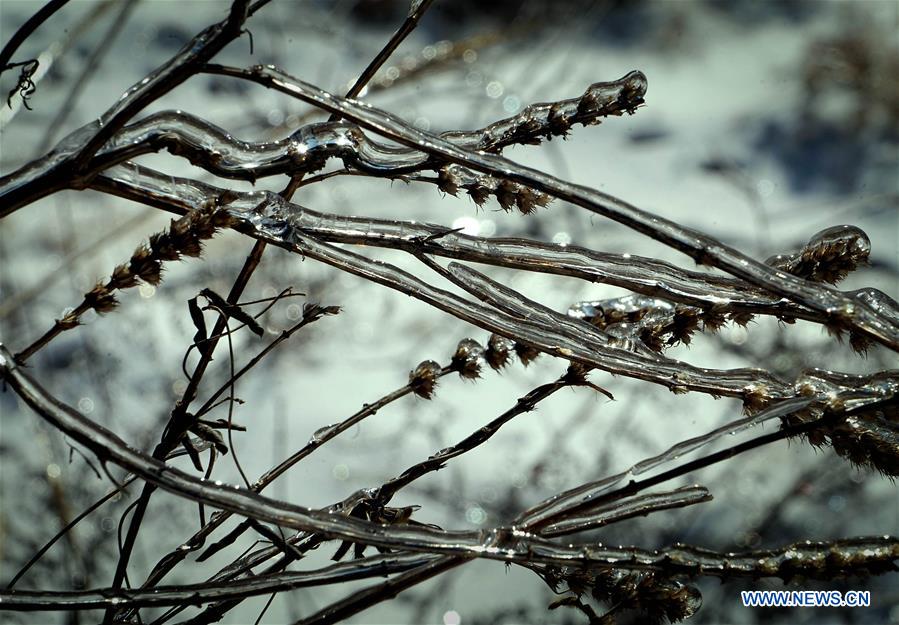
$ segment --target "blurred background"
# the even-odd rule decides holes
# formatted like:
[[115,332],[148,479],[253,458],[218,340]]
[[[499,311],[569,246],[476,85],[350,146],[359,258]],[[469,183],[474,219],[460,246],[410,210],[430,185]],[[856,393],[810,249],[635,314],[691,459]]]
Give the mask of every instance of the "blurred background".
[[[540,146],[513,146],[505,155],[565,179],[592,186],[715,237],[759,259],[798,249],[815,232],[838,223],[860,226],[872,240],[871,266],[852,274],[840,288],[872,286],[899,297],[899,4],[892,1],[455,1],[438,0],[363,96],[425,130],[473,129],[516,113],[529,103],[576,97],[593,82],[614,80],[637,68],[649,78],[645,107]],[[422,359],[448,363],[458,341],[468,336],[486,344],[487,334],[403,295],[270,247],[244,299],[271,297],[290,285],[311,301],[343,307],[342,313],[305,328],[238,383],[234,419],[249,429],[234,436],[234,451],[251,480],[306,443],[315,430],[342,419],[402,384]],[[739,416],[739,402],[684,394],[595,372],[590,378],[615,394],[615,402],[587,389],[564,391],[508,424],[492,440],[400,492],[393,505],[422,505],[414,519],[465,530],[499,525],[548,495],[616,471]],[[796,541],[899,533],[899,499],[890,479],[854,468],[831,451],[795,441],[763,448],[687,477],[715,494],[709,503],[609,526],[588,536],[598,542],[654,548],[680,541],[723,551],[774,547]],[[226,294],[253,242],[227,231],[210,241],[202,258],[167,264],[162,284],[122,292],[119,310],[62,335],[30,361],[33,373],[52,393],[143,449],[151,450],[186,383],[180,363],[194,333],[186,302],[205,287]],[[28,39],[14,59],[42,58],[30,112],[16,96],[0,115],[0,169],[7,175],[104,111],[125,90],[173,55],[201,29],[226,15],[226,2],[146,0],[127,2],[73,1]],[[91,191],[57,193],[0,221],[0,340],[15,350],[30,344],[150,234],[166,227],[171,215]],[[447,376],[431,402],[407,396],[314,453],[265,492],[314,508],[330,505],[360,488],[376,486],[462,438],[513,405],[518,397],[564,373],[566,364],[543,355],[527,368],[516,362],[500,376],[488,368],[477,382]],[[301,189],[294,201],[323,212],[428,221],[486,236],[516,236],[660,258],[693,270],[692,261],[621,226],[559,201],[527,217],[443,195],[432,186],[337,176]],[[0,583],[5,584],[49,537],[110,488],[65,441],[7,392],[0,394]],[[268,62],[332,92],[344,92],[407,15],[408,1],[273,1],[247,23],[252,36],[233,41],[217,60],[239,66]],[[556,597],[533,572],[488,561],[470,563],[355,617],[353,623],[581,623],[583,615],[545,608]],[[862,374],[896,366],[895,355],[874,346],[861,358],[815,325],[759,319],[671,349],[668,354],[696,365],[725,368],[757,365],[790,380],[808,366]],[[327,118],[302,104],[250,84],[201,74],[179,87],[145,111],[183,108],[247,140],[281,139],[303,124]],[[781,588],[781,582],[697,582],[705,601],[694,623],[899,623],[899,585],[893,577],[800,585],[800,589],[872,590],[872,607],[865,609],[750,609],[741,607],[739,590]],[[119,519],[138,491],[134,487],[84,520],[17,584],[23,589],[105,588],[113,577]],[[128,574],[137,585],[156,561],[198,529],[197,506],[157,492],[151,503]],[[478,266],[489,275],[562,312],[575,302],[625,295],[616,287]],[[261,622],[288,623],[372,582],[280,594]],[[286,300],[262,317],[269,336],[235,335],[239,365],[299,317],[302,300]],[[188,559],[164,583],[200,582],[253,542],[248,536],[231,550],[200,565]],[[7,0],[0,2],[0,39],[5,43],[41,3]],[[153,155],[137,161],[176,175],[212,181],[211,176],[170,155]],[[94,623],[98,614],[4,614],[9,623]],[[365,248],[364,254],[395,263],[442,286],[443,280],[403,254]],[[246,600],[222,622],[251,624],[264,608],[267,596]],[[228,378],[224,352],[207,374],[201,398]],[[215,479],[240,481],[231,454],[216,463]],[[337,543],[313,551],[299,569],[325,565]],[[255,188],[281,190],[287,179],[258,180]],[[2,94],[15,86],[16,70],[2,75]],[[227,181],[231,188],[250,189],[250,183]]]

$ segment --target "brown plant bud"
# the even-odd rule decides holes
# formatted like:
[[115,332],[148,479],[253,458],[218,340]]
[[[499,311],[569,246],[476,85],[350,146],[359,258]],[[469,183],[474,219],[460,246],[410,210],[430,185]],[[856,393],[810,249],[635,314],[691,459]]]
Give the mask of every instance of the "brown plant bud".
[[132,273],[127,265],[121,264],[116,266],[106,286],[110,290],[115,290],[131,288],[137,285],[137,277]]
[[193,223],[198,212],[191,212],[176,220],[172,219],[169,226],[168,233],[173,240],[177,240],[189,233],[193,228]]
[[80,321],[78,315],[72,314],[74,313],[69,313],[61,319],[56,321],[57,326],[62,330],[68,330],[73,328],[79,325]]
[[499,182],[494,193],[500,205],[505,211],[509,211],[516,205],[517,185],[513,182],[504,179]]
[[199,257],[202,252],[202,242],[192,233],[187,233],[182,239],[178,241],[178,247],[181,254],[188,257]]
[[454,354],[451,361],[450,368],[454,371],[458,372],[461,377],[469,379],[476,379],[480,377],[481,363],[484,358],[484,348],[476,341],[469,338],[460,341]]
[[854,331],[850,331],[849,336],[849,343],[853,350],[860,354],[866,354],[868,349],[872,344],[872,340],[866,336]]
[[200,240],[211,238],[215,234],[217,227],[214,221],[214,210],[205,209],[194,215],[191,230]]
[[129,267],[130,271],[144,281],[152,285],[158,285],[161,281],[162,268],[161,263],[157,260],[152,258],[148,255],[135,255],[131,260]]
[[652,327],[645,327],[640,331],[639,338],[648,348],[656,352],[662,352],[665,346],[665,342],[662,338],[661,328],[657,325]]
[[88,306],[100,314],[104,314],[113,310],[118,304],[118,302],[112,293],[107,289],[105,285],[98,283],[92,290],[85,294],[84,301]]
[[743,402],[743,410],[748,414],[752,414],[764,408],[770,403],[771,399],[766,386],[753,384],[748,386],[744,389]]
[[340,313],[341,307],[332,305],[325,306],[315,303],[306,303],[303,308],[303,318],[308,321],[314,321],[326,315],[335,315]]
[[729,317],[732,322],[745,328],[752,320],[754,316],[750,313],[740,312],[729,313]]
[[435,389],[442,370],[439,364],[431,360],[421,362],[410,374],[409,377],[409,384],[415,394],[425,399],[431,399]]
[[527,214],[539,207],[544,208],[552,201],[552,197],[544,193],[536,191],[528,187],[522,186],[519,191],[518,198],[518,206],[522,213]]
[[[171,236],[165,232],[152,234],[149,238],[149,244],[155,258],[161,260],[177,260],[181,257],[178,250],[175,246]],[[172,224],[176,223],[173,220]]]
[[479,206],[483,206],[489,198],[490,191],[483,186],[479,185],[466,185],[466,190],[471,199]]
[[221,229],[228,228],[239,222],[226,208],[220,208],[212,213],[212,223],[216,229]]
[[511,359],[511,353],[514,348],[514,342],[506,338],[496,334],[492,334],[488,341],[487,348],[484,355],[487,362],[494,370],[499,371],[507,366]]
[[690,342],[691,336],[698,326],[699,320],[699,311],[694,308],[683,306],[677,306],[672,320],[672,326],[671,330],[672,336],[672,342],[680,341],[688,345]]
[[702,311],[701,316],[704,331],[712,332],[716,332],[722,328],[726,322],[726,317],[724,313],[710,308]]
[[540,351],[533,347],[516,341],[514,347],[516,354],[523,365],[527,366],[540,355]]
[[443,167],[438,170],[438,188],[448,194],[456,196],[458,192],[458,178],[448,167]]
[[571,122],[567,117],[562,106],[557,103],[551,107],[548,116],[550,132],[546,135],[548,139],[555,135],[566,137],[571,127]]

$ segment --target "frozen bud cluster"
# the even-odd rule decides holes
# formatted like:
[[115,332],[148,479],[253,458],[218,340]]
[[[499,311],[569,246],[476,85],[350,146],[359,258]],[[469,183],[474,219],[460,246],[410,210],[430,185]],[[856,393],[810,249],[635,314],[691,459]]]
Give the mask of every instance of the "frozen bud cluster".
[[487,348],[484,355],[487,362],[494,370],[499,371],[504,368],[510,363],[512,356],[512,351],[515,345],[511,340],[493,333],[488,340]]
[[725,313],[714,307],[704,309],[691,306],[677,305],[662,299],[640,295],[628,295],[622,297],[605,300],[579,302],[569,307],[568,316],[584,320],[602,329],[611,336],[623,339],[638,339],[654,351],[661,352],[664,348],[679,342],[689,345],[692,335],[701,325],[706,332],[717,332],[727,320]]
[[870,239],[862,229],[851,225],[840,225],[825,229],[813,235],[801,251],[796,253],[776,255],[766,260],[766,264],[779,268],[789,273],[812,281],[836,284],[859,266],[867,263],[871,250]]
[[454,354],[451,361],[450,368],[454,371],[458,372],[461,377],[468,379],[476,379],[480,377],[481,366],[484,359],[485,350],[478,342],[469,338],[460,341]]
[[527,366],[540,355],[540,351],[533,347],[516,341],[514,348],[516,354],[523,365]]
[[456,165],[446,165],[438,170],[438,187],[444,192],[454,196],[458,194],[459,189],[464,189],[472,200],[479,206],[483,205],[490,196],[494,196],[502,208],[507,211],[517,208],[522,214],[530,214],[538,207],[544,207],[548,205],[552,198],[545,194],[509,180],[502,179],[487,175],[474,173],[463,167]]
[[432,360],[427,360],[419,364],[409,375],[409,384],[415,394],[425,399],[431,399],[435,389],[441,372],[441,368],[439,364]]

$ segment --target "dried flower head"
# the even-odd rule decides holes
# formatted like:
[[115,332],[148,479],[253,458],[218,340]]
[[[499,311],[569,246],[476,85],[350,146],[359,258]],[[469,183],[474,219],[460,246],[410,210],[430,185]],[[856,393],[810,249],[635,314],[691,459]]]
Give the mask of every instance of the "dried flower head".
[[94,310],[101,315],[112,311],[118,304],[118,302],[112,293],[108,290],[104,284],[98,283],[92,290],[85,294],[84,299],[84,304],[89,308]]
[[540,351],[531,346],[516,341],[514,347],[516,354],[523,365],[527,366],[540,355]]
[[493,333],[489,339],[487,344],[487,348],[484,355],[487,362],[494,370],[499,371],[504,368],[510,363],[514,346],[514,341]]
[[427,360],[419,364],[409,375],[409,384],[415,394],[425,399],[431,399],[435,389],[442,370],[439,364],[432,360]]
[[467,338],[460,341],[454,354],[451,361],[450,369],[459,373],[460,377],[468,379],[475,379],[480,378],[481,364],[484,359],[484,349],[477,341]]
[[752,414],[766,407],[772,401],[767,386],[760,384],[751,384],[744,389],[743,402],[743,410],[748,414]]

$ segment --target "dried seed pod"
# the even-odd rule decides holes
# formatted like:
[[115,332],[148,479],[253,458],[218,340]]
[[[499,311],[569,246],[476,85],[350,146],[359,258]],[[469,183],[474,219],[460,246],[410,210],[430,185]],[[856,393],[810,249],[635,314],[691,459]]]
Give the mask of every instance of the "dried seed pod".
[[68,330],[80,325],[79,316],[73,313],[70,313],[65,315],[62,319],[56,321],[56,325],[62,330]]
[[427,360],[419,364],[409,375],[409,384],[415,394],[425,399],[431,399],[432,397],[442,370],[439,364],[432,360]]
[[857,227],[849,225],[839,225],[822,230],[811,237],[802,250],[797,253],[776,255],[766,260],[766,264],[776,267],[794,275],[813,281],[835,284],[859,266],[867,263],[871,249],[870,240],[864,231]]
[[691,336],[698,326],[700,311],[695,308],[684,306],[676,306],[671,325],[671,332],[672,336],[669,342],[673,344],[676,340],[688,345],[691,339]]
[[853,350],[860,354],[866,354],[868,349],[874,342],[866,336],[854,331],[850,331],[849,336],[849,343]]
[[464,189],[475,203],[479,206],[483,205],[492,194],[504,210],[509,211],[516,206],[524,215],[532,212],[538,207],[545,207],[551,201],[551,197],[547,195],[506,179],[501,179],[491,176],[477,173],[457,165],[452,164],[443,166],[436,170],[438,174],[437,184],[440,189],[455,196],[459,188]]
[[[152,234],[149,238],[149,244],[155,258],[165,261],[178,260],[181,255],[174,245],[171,237],[165,232]],[[173,219],[172,223],[173,227],[176,223]]]
[[730,313],[728,316],[732,322],[745,328],[753,319],[755,317],[751,313],[739,312],[734,313]]
[[[222,206],[211,210],[210,219],[212,225],[216,230],[221,229],[229,228],[237,224],[239,220],[232,215],[223,205],[234,200],[228,199]],[[210,237],[216,232],[212,230],[206,238]]]
[[654,326],[650,327],[644,327],[640,330],[639,338],[650,350],[661,353],[666,346],[666,342],[663,340],[661,328],[658,326]]
[[84,299],[84,304],[98,313],[103,314],[110,312],[118,305],[118,302],[112,293],[108,290],[104,284],[98,283],[92,290],[85,294]]
[[438,188],[446,193],[455,196],[457,195],[459,187],[459,178],[450,167],[443,167],[437,171],[438,177]]
[[824,426],[808,434],[809,441],[818,446],[829,443],[837,454],[859,466],[874,469],[889,477],[899,477],[899,431],[894,424],[899,416],[899,411],[894,406],[881,410],[877,410],[850,416],[834,425]]
[[106,286],[111,290],[117,290],[130,288],[137,285],[137,278],[130,270],[129,265],[119,264],[114,270]]
[[516,354],[523,365],[527,366],[540,355],[540,351],[531,346],[519,342],[515,342],[514,349]]
[[721,311],[710,308],[702,310],[701,317],[704,332],[705,331],[714,333],[719,331],[726,323],[726,315]]
[[160,261],[154,258],[152,250],[146,245],[141,245],[135,251],[130,261],[129,266],[130,272],[151,285],[158,285],[161,280],[162,267]]
[[496,198],[503,210],[510,211],[516,204],[517,185],[509,180],[502,180],[495,186],[494,193]]
[[744,390],[743,401],[743,410],[748,414],[752,414],[766,407],[772,401],[768,389],[765,385],[757,384],[748,385]]
[[[585,126],[599,123],[602,117],[620,115],[625,112],[632,113],[643,101],[647,86],[647,79],[641,72],[633,71],[617,81],[596,83],[589,86],[581,96],[555,102],[530,104],[513,117],[498,121],[478,131],[471,133],[446,133],[443,137],[465,144],[471,143],[473,148],[497,153],[511,144],[538,144],[543,138],[550,139],[554,136],[565,136],[573,124],[579,123]],[[480,135],[475,142],[471,140],[471,135]]]
[[465,187],[468,194],[478,207],[483,206],[486,202],[490,195],[489,190],[482,186],[476,185],[469,185]]
[[62,320],[57,320],[53,327],[41,339],[18,355],[24,360],[60,333],[79,325],[79,316],[92,309],[101,314],[112,310],[119,304],[112,292],[136,286],[139,280],[154,286],[161,282],[164,261],[176,260],[183,256],[199,256],[202,250],[202,240],[211,237],[217,229],[234,223],[234,219],[227,210],[214,204],[206,203],[181,218],[171,221],[168,230],[150,235],[148,243],[137,246],[127,264],[117,265],[106,283],[98,283],[84,298],[81,304]]
[[487,362],[494,370],[499,371],[507,366],[511,360],[511,353],[515,346],[514,341],[493,333],[488,340],[487,348],[484,355]]
[[202,243],[192,232],[183,237],[177,242],[178,250],[182,256],[198,258],[202,253]]
[[476,379],[480,377],[481,365],[484,358],[484,348],[475,340],[468,338],[460,341],[454,354],[451,361],[450,368],[454,371],[458,372],[461,377],[469,379]]
[[566,137],[572,125],[565,110],[559,103],[552,105],[549,111],[547,120],[548,124],[547,132],[545,136],[549,138],[556,136]]
[[545,207],[551,202],[552,198],[546,194],[534,190],[528,187],[519,185],[518,194],[516,198],[516,205],[523,214],[528,214],[532,212],[538,207]]

